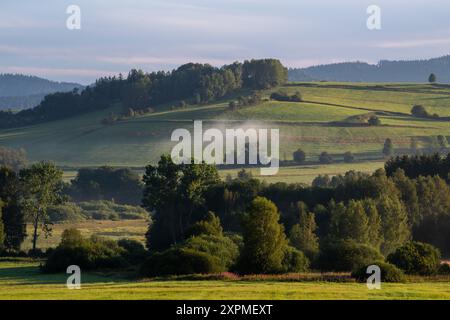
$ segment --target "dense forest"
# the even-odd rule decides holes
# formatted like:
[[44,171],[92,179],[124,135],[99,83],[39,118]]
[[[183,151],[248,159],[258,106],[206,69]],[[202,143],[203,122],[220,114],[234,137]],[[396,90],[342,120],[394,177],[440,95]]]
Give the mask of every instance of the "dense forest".
[[450,83],[450,56],[444,56],[427,60],[395,61],[381,60],[377,65],[360,62],[348,62],[331,64],[314,66],[306,68],[294,69],[289,69],[289,81],[334,81],[357,82],[412,82],[423,83],[428,81],[430,74],[436,74],[436,82],[445,83]]
[[270,59],[246,61],[242,63],[235,63],[218,68],[205,64],[198,64],[190,63],[170,72],[159,72],[145,73],[140,70],[131,70],[127,77],[118,76],[98,79],[94,85],[86,87],[83,91],[76,90],[51,94],[46,96],[42,102],[35,108],[21,111],[15,114],[8,112],[0,112],[0,128],[28,125],[43,122],[64,118],[110,107],[116,105],[120,105],[125,109],[142,110],[156,107],[162,104],[172,102],[184,103],[189,102],[196,104],[210,102],[241,90],[258,90],[270,88],[287,82],[287,70],[278,60]]
[[68,92],[77,89],[81,90],[83,86],[76,83],[60,82],[51,81],[34,76],[29,76],[17,74],[0,74],[0,110],[13,109],[25,109],[37,106],[43,99],[46,95],[57,92]]
[[[33,231],[33,249],[29,254],[48,258],[43,270],[49,272],[64,271],[68,264],[77,264],[85,269],[137,267],[143,276],[156,276],[223,272],[230,271],[241,274],[306,272],[311,268],[323,271],[352,271],[355,277],[364,277],[363,267],[375,263],[383,268],[383,276],[394,282],[401,281],[403,273],[427,275],[450,271],[440,264],[440,258],[450,256],[450,185],[440,176],[444,169],[448,174],[450,154],[446,157],[432,156],[392,158],[386,165],[386,170],[381,169],[369,175],[352,171],[333,178],[333,184],[308,187],[303,185],[282,183],[268,184],[253,178],[248,172],[242,171],[237,178],[221,181],[216,167],[205,164],[174,164],[169,156],[162,156],[158,164],[147,166],[142,186],[132,174],[107,168],[79,172],[71,187],[62,182],[62,172],[51,163],[39,162],[16,172],[6,167],[0,169],[0,195],[2,211],[0,222],[0,251],[10,255],[18,252],[27,232],[25,224],[30,223]],[[133,193],[142,194],[142,206],[151,213],[145,248],[138,242],[129,240],[111,241],[95,238],[84,238],[76,229],[65,230],[59,246],[44,253],[39,250],[38,232],[47,235],[51,234],[49,214],[58,215],[53,206],[66,202],[71,196],[71,188],[79,195],[94,188],[101,190],[96,184],[125,176],[129,179],[117,179],[115,187],[119,192],[134,184],[137,188]]]

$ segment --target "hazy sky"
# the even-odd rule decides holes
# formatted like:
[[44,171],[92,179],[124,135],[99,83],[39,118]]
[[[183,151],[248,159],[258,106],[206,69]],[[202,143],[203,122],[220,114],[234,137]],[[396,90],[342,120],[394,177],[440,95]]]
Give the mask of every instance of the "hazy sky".
[[[450,0],[310,0],[184,0],[15,0],[0,0],[0,72],[33,74],[55,80],[74,81],[86,84],[101,76],[127,72],[130,68],[141,68],[147,71],[168,70],[187,62],[207,62],[218,66],[238,60],[267,57],[279,58],[286,66],[299,67],[325,63],[357,60],[371,62],[376,62],[381,59],[402,59],[427,58],[450,54]],[[366,28],[367,15],[366,10],[371,3],[380,6],[382,11],[382,30],[371,31]],[[70,30],[66,29],[67,7],[73,4],[81,7],[81,30]]]

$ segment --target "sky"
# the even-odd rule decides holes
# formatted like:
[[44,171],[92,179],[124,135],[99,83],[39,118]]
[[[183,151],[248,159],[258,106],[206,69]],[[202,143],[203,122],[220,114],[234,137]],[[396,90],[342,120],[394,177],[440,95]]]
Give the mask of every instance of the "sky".
[[[16,73],[29,74],[59,81],[70,81],[88,84],[103,76],[126,74],[131,68],[139,68],[145,71],[169,70],[188,62],[208,63],[217,66],[253,58],[279,58],[287,67],[305,67],[313,65],[347,61],[363,61],[376,64],[379,60],[423,59],[450,54],[450,1],[443,0],[228,0],[28,0],[0,0],[0,73]],[[366,11],[369,5],[377,5],[381,10],[381,30],[369,30],[365,24],[369,16]],[[70,15],[65,12],[70,5],[77,5],[81,11],[81,30],[69,30],[65,24]]]

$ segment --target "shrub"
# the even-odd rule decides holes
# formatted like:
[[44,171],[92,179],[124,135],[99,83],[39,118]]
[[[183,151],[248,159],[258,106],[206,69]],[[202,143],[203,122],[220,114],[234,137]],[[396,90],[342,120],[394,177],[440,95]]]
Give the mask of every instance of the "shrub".
[[438,274],[443,275],[450,275],[450,264],[446,263],[444,263],[440,265],[438,272]]
[[335,243],[326,243],[321,250],[317,263],[318,268],[325,271],[352,271],[364,265],[369,265],[375,262],[384,260],[384,258],[380,252],[373,248],[367,245],[358,243],[352,240],[342,240]]
[[78,205],[81,209],[84,216],[97,220],[120,220],[118,219],[128,220],[145,219],[149,216],[146,210],[141,207],[129,205],[123,205],[117,204],[111,201],[101,200],[97,201],[80,202]]
[[300,149],[299,149],[293,153],[293,158],[294,162],[299,163],[304,163],[306,159],[306,155],[304,151]]
[[186,239],[193,236],[206,235],[221,236],[223,231],[219,218],[211,212],[209,212],[205,220],[200,221],[194,224],[187,230],[186,235]]
[[282,90],[280,90],[280,91],[272,93],[270,97],[271,100],[286,102],[302,102],[302,98],[301,93],[297,91],[294,95],[290,95],[286,92]]
[[384,282],[397,283],[405,281],[405,277],[402,271],[392,264],[380,261],[368,265],[364,265],[352,273],[352,277],[354,277],[357,281],[362,282],[366,282],[370,274],[367,274],[367,270],[368,266],[373,265],[377,265],[381,270],[381,281]]
[[80,207],[73,203],[65,203],[67,204],[53,206],[49,207],[47,212],[50,220],[52,222],[74,221],[78,221],[86,219],[86,217],[83,213]]
[[43,267],[43,271],[48,273],[65,272],[67,267],[71,265],[77,265],[83,270],[90,270],[106,268],[121,268],[128,265],[122,255],[126,252],[124,249],[118,246],[117,242],[106,240],[96,237],[92,237],[89,239],[84,239],[77,230],[72,229],[63,231],[63,236],[60,245],[53,250],[49,251],[47,261]]
[[353,162],[355,158],[353,154],[351,154],[353,153],[349,151],[345,153],[344,154],[344,161],[348,163],[349,163]]
[[322,152],[319,157],[319,159],[320,163],[327,164],[332,163],[333,161],[332,156],[330,155],[326,152]]
[[408,274],[430,275],[436,273],[440,266],[440,253],[438,249],[428,244],[417,242],[410,242],[396,250],[396,251],[389,255],[387,260],[401,269]]
[[371,116],[368,120],[368,124],[371,126],[376,126],[381,125],[381,120],[376,116]]
[[145,260],[147,256],[147,252],[143,245],[139,241],[127,239],[122,239],[117,242],[118,246],[125,250],[122,254],[122,257],[131,265],[136,265],[140,264]]
[[190,249],[182,248],[174,246],[162,252],[157,252],[147,259],[142,266],[140,271],[142,275],[150,277],[160,276],[175,275],[198,274],[205,274],[221,272],[221,263],[217,258],[205,253]]
[[206,235],[202,235],[200,236],[192,237],[183,244],[183,248],[188,249],[199,252],[205,253],[211,256],[216,258],[220,265],[220,272],[226,271],[235,264],[237,259],[239,255],[239,248],[230,238],[222,236]]
[[310,263],[308,258],[304,254],[304,253],[298,250],[293,247],[289,246],[286,250],[285,255],[283,261],[283,271],[286,273],[294,273],[307,272],[309,269]]
[[426,118],[431,116],[430,115],[426,109],[421,105],[414,105],[411,110],[411,114],[416,117],[422,117]]

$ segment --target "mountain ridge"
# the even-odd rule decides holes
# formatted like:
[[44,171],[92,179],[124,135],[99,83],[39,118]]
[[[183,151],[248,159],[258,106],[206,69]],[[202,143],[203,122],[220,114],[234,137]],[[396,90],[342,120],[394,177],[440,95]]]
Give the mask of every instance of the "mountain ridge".
[[70,82],[58,82],[35,76],[22,74],[0,73],[0,110],[11,109],[25,109],[33,107],[39,104],[46,95],[57,92],[67,92],[76,89],[80,90],[84,88],[81,84]]
[[428,76],[432,73],[436,74],[438,83],[450,83],[450,55],[445,55],[440,57],[427,59],[403,60],[381,60],[376,64],[358,61],[352,62],[343,62],[328,64],[317,65],[304,68],[289,68],[289,81],[329,81],[352,82],[404,82],[423,83],[428,81]]

